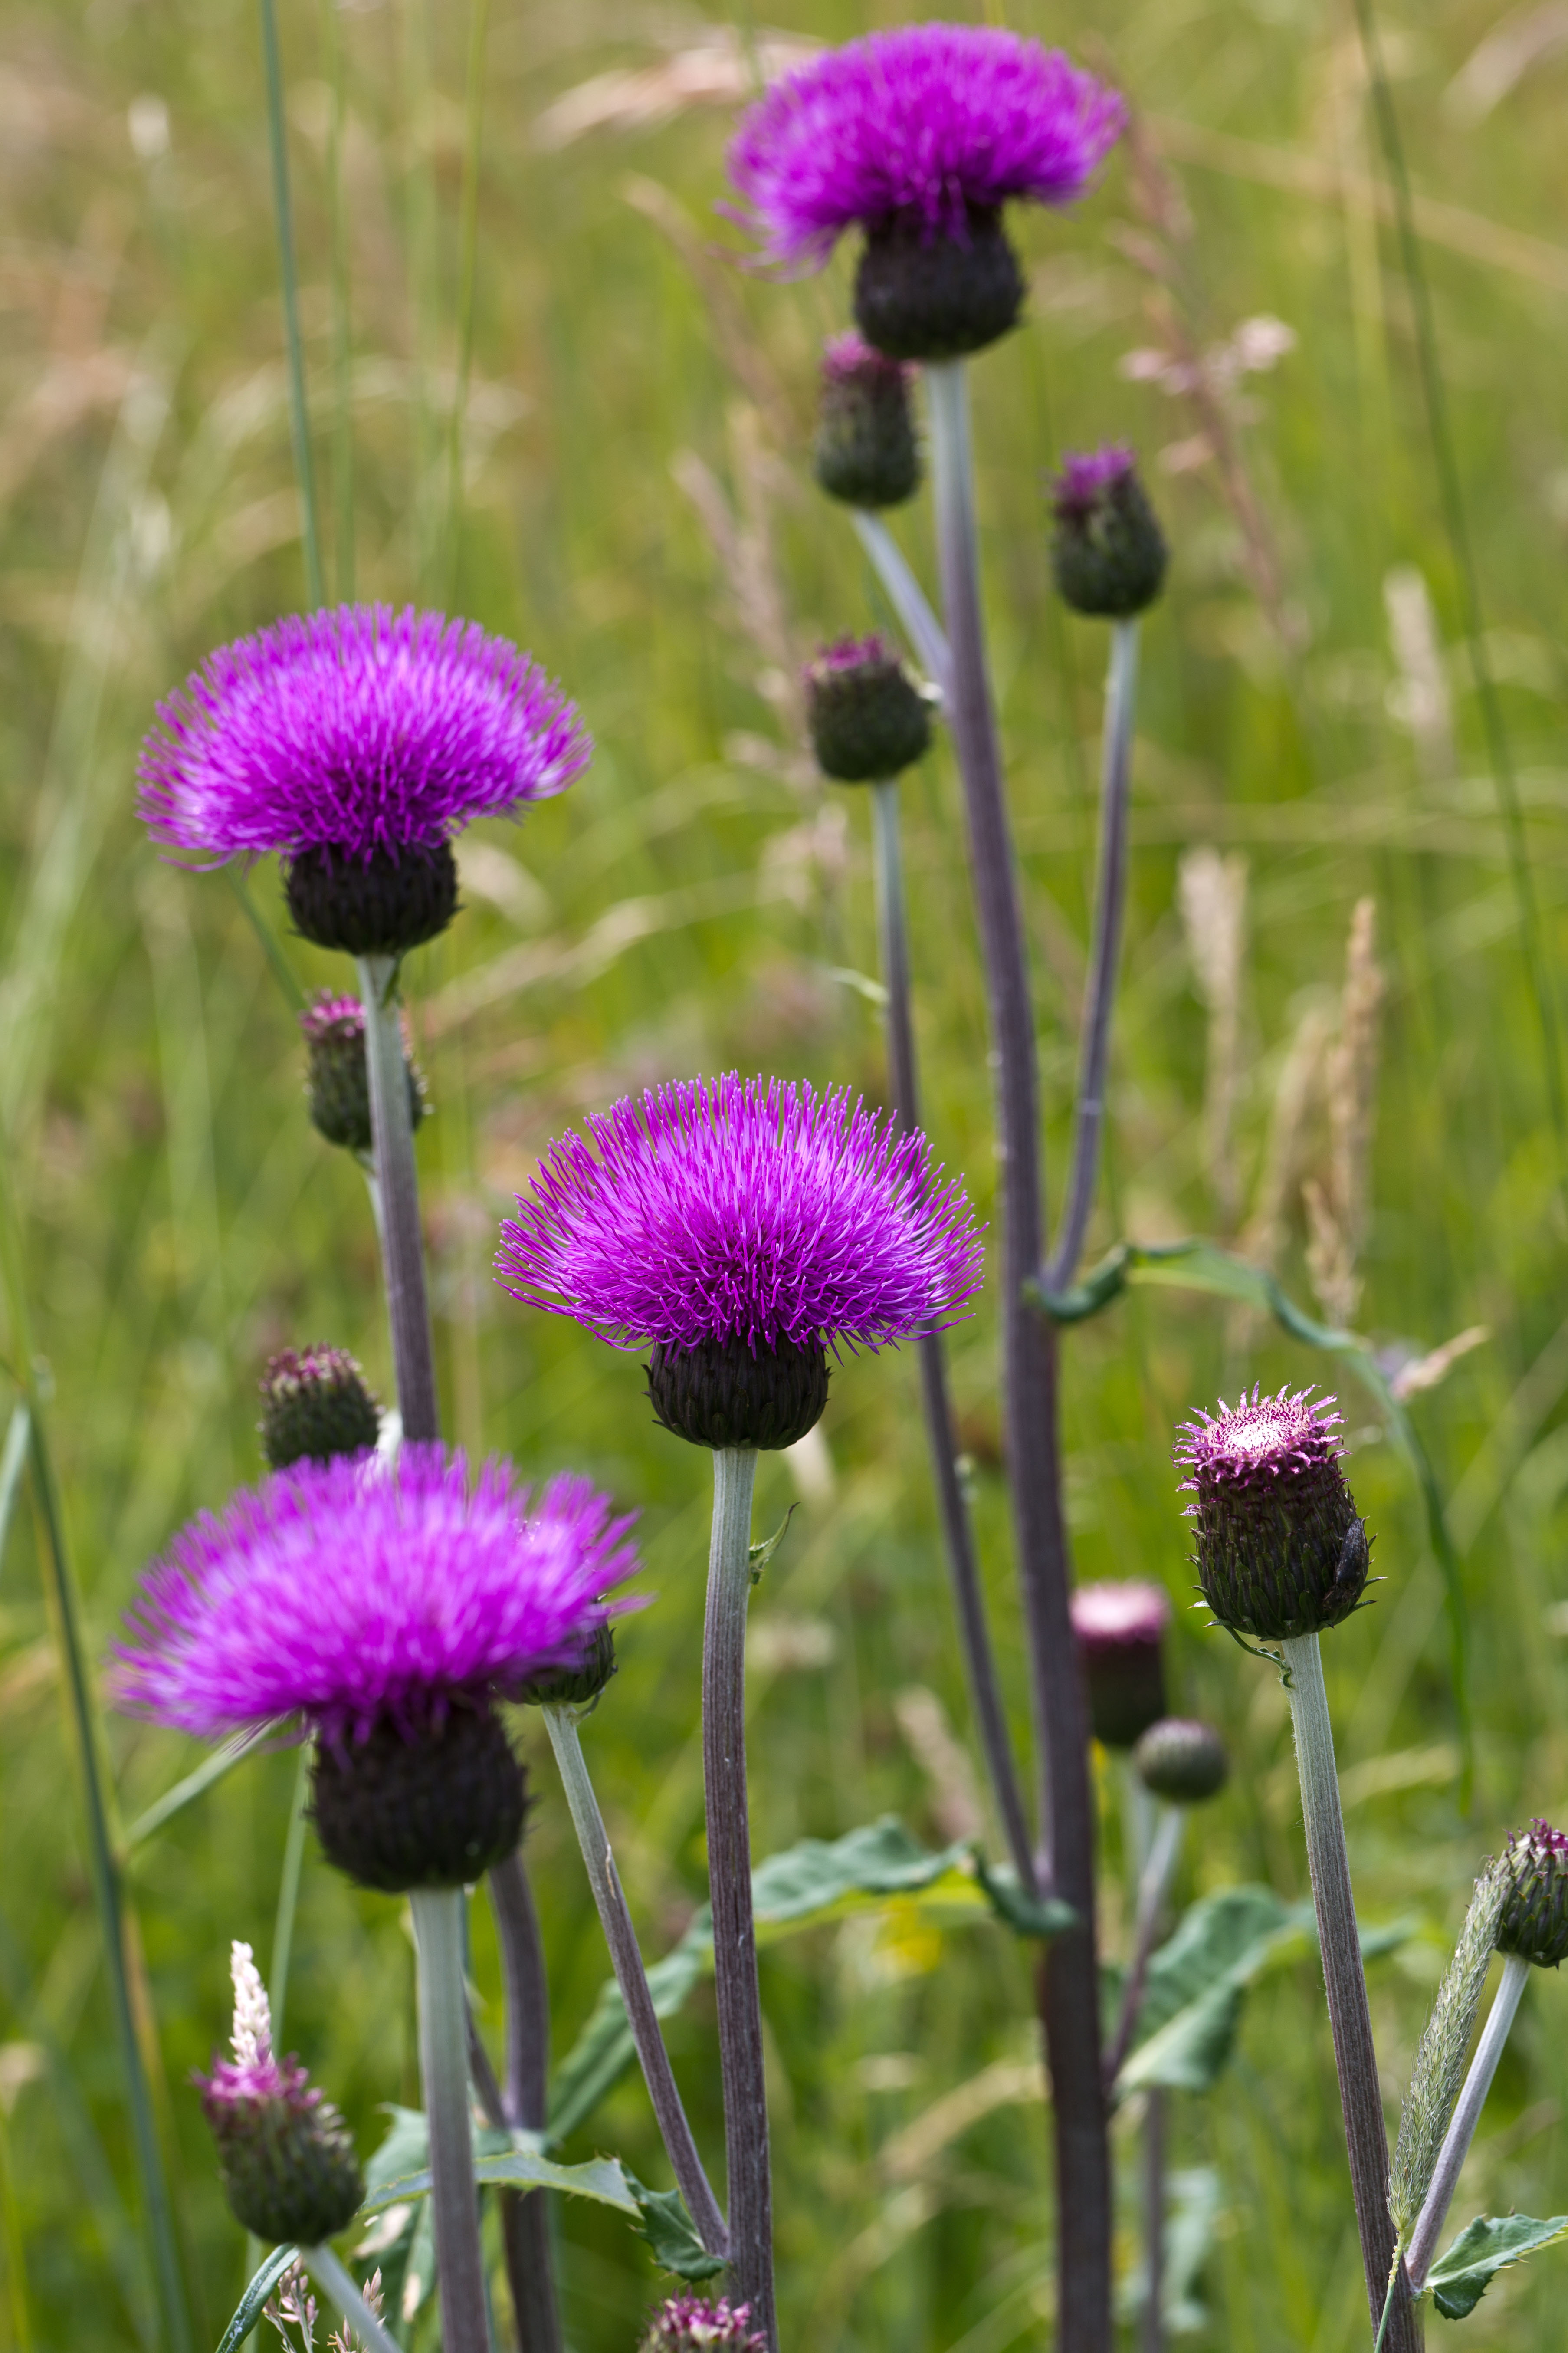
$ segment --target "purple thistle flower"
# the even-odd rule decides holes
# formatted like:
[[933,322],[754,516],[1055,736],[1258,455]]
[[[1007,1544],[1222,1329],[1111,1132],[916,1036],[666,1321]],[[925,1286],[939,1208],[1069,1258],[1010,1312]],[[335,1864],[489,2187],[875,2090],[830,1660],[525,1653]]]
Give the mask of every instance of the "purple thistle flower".
[[1091,1727],[1097,1739],[1116,1748],[1131,1748],[1148,1727],[1164,1716],[1166,1706],[1162,1643],[1171,1615],[1171,1604],[1163,1588],[1145,1580],[1102,1580],[1079,1587],[1071,1594],[1070,1608],[1074,1636],[1089,1696]]
[[715,2302],[689,2294],[668,2300],[653,2317],[639,2353],[764,2353],[765,2338],[749,2327],[752,2309],[748,2303],[732,2307],[724,2298]]
[[533,1504],[509,1464],[489,1462],[472,1481],[464,1457],[435,1446],[405,1445],[395,1466],[373,1457],[300,1463],[189,1525],[145,1577],[116,1657],[115,1691],[119,1704],[206,1739],[299,1717],[339,1748],[389,1723],[415,1736],[455,1708],[484,1708],[491,1697],[510,1695],[542,1669],[575,1660],[607,1613],[599,1598],[635,1570],[628,1518],[613,1518],[609,1500],[575,1474],[553,1478]]
[[1180,1427],[1174,1451],[1177,1463],[1191,1472],[1180,1489],[1194,1497],[1185,1514],[1195,1522],[1195,1559],[1204,1595],[1218,1621],[1232,1631],[1273,1640],[1295,1637],[1342,1622],[1362,1601],[1369,1568],[1368,1539],[1341,1468],[1340,1415],[1332,1396],[1314,1399],[1310,1390],[1261,1398],[1256,1385],[1251,1397]]
[[593,749],[575,710],[531,659],[472,624],[410,608],[350,606],[289,618],[217,650],[162,705],[140,761],[142,814],[158,839],[219,862],[236,854],[327,852],[364,864],[379,852],[433,851],[475,817],[515,814],[523,805],[563,792],[587,763]]
[[295,2055],[279,2061],[273,2049],[268,2001],[249,1946],[237,1941],[230,1950],[235,1997],[232,2060],[215,2055],[211,2074],[195,2076],[205,2116],[217,2145],[226,2194],[237,2220],[267,2242],[315,2244],[346,2228],[363,2200],[364,2183],[350,2136],[337,2109],[310,2082],[307,2070]]
[[930,22],[854,40],[783,79],[744,115],[730,151],[729,171],[768,260],[820,265],[846,227],[874,228],[897,216],[917,224],[924,241],[968,239],[973,214],[994,212],[1011,197],[1062,205],[1082,193],[1124,127],[1124,100],[1061,55],[1005,30]]

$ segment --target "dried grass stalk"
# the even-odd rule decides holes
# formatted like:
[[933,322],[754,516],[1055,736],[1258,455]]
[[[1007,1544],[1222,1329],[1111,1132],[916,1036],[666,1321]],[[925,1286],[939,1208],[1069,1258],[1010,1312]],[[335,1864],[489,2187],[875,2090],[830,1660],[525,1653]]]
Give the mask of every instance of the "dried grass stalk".
[[1240,1081],[1242,976],[1246,949],[1248,861],[1237,852],[1226,856],[1205,845],[1184,854],[1178,871],[1178,902],[1196,985],[1209,1015],[1205,1118],[1205,1155],[1208,1176],[1222,1229],[1233,1229],[1240,1205],[1240,1179],[1234,1149],[1234,1118]]

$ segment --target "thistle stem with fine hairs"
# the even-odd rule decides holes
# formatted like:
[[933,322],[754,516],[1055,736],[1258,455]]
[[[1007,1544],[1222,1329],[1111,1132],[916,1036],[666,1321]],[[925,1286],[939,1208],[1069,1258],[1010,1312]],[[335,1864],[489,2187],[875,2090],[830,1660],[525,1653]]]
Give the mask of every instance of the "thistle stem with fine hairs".
[[[1395,2254],[1395,2235],[1388,2207],[1390,2174],[1387,2141],[1345,1841],[1332,1738],[1318,1632],[1285,1639],[1282,1645],[1300,1783],[1304,1826],[1370,2314],[1374,2326],[1382,2314]],[[1421,2334],[1404,2272],[1395,2280],[1387,2342],[1391,2353],[1418,2353]]]
[[[540,1925],[522,1854],[517,1849],[488,1874],[491,1906],[496,1923],[505,1990],[506,2045],[502,2105],[506,2126],[542,2132],[546,2122],[549,2055],[549,1990]],[[563,2339],[551,2252],[549,2207],[545,2191],[505,2191],[501,2197],[502,2236],[521,2353],[560,2353]]]
[[440,1434],[406,1071],[396,997],[398,961],[390,955],[371,955],[357,960],[363,1008],[375,1166],[381,1200],[384,1276],[398,1401],[405,1440],[434,1442]]
[[1425,2284],[1464,2162],[1529,1976],[1531,1962],[1516,1953],[1506,1957],[1502,1978],[1441,2147],[1434,2175],[1406,2252],[1405,2265],[1412,2289],[1418,2294]]
[[300,2249],[301,2260],[313,2279],[335,2305],[341,2316],[369,2353],[401,2353],[395,2340],[374,2315],[349,2271],[329,2245],[320,2244]]
[[863,509],[852,510],[852,520],[858,535],[899,618],[910,647],[945,701],[951,690],[951,653],[947,638],[898,543],[880,516]]
[[1060,1474],[1056,1330],[1027,1306],[1024,1288],[1043,1256],[1043,1227],[1036,1046],[1027,959],[986,659],[980,600],[966,373],[963,362],[945,362],[925,369],[942,604],[952,667],[949,712],[963,788],[971,866],[986,983],[995,1084],[1002,1202],[1003,1407],[1018,1571],[1022,1588],[1041,1776],[1040,1818],[1050,1832],[1041,1885],[1073,1906],[1079,1922],[1047,1946],[1041,1965],[1041,1993],[1051,2084],[1058,2228],[1058,2353],[1106,2353],[1110,2342],[1111,2209],[1106,2104],[1101,2070],[1094,1920],[1094,1834],[1086,1720],[1068,1607],[1068,1563]]
[[412,1890],[409,1896],[418,1961],[418,2020],[420,2056],[433,2183],[432,2198],[443,2342],[447,2353],[489,2353],[489,2334],[485,2279],[480,2249],[469,2116],[461,1889]]
[[576,1715],[570,1704],[547,1704],[542,1711],[648,2092],[677,2183],[702,2244],[710,2255],[728,2256],[729,2238],[722,2213],[703,2168],[673,2074],[639,1948],[583,1751]]
[[773,2264],[768,2118],[752,1892],[744,1731],[744,1649],[751,1577],[749,1544],[757,1453],[749,1448],[713,1451],[714,1498],[703,1656],[702,1733],[710,1883],[727,2158],[731,2267],[738,2300],[751,2305],[752,2320],[770,2353],[778,2349]]
[[1127,882],[1129,782],[1138,670],[1139,622],[1134,618],[1114,624],[1107,686],[1097,896],[1089,980],[1085,1000],[1071,1165],[1060,1231],[1044,1274],[1047,1291],[1069,1284],[1077,1269],[1092,1208],[1103,1126],[1112,1008],[1115,995]]
[[[1033,1847],[996,1672],[969,1511],[957,1468],[955,1435],[948,1392],[944,1345],[939,1334],[921,1335],[917,1347],[927,1436],[973,1708],[1006,1844],[1021,1885],[1026,1894],[1037,1893]],[[901,1130],[918,1127],[920,1120],[907,923],[900,841],[899,782],[892,778],[871,786],[876,890],[882,977],[887,995],[887,1037],[893,1103]]]

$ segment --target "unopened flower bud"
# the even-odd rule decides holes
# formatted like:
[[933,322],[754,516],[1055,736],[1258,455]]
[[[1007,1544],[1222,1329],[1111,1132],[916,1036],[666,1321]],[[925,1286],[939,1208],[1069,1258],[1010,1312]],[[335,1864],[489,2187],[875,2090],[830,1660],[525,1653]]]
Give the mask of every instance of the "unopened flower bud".
[[612,1623],[605,1619],[593,1630],[576,1661],[538,1672],[518,1690],[516,1696],[522,1704],[539,1705],[566,1705],[584,1711],[594,1705],[617,1670]]
[[898,776],[923,757],[931,740],[930,704],[896,654],[880,637],[873,635],[862,640],[844,639],[826,647],[807,667],[805,675],[807,720],[817,764],[826,776],[847,783],[882,781]]
[[1159,595],[1167,565],[1167,548],[1161,528],[1138,476],[1131,450],[1112,445],[1089,455],[1068,455],[1050,491],[1056,527],[1050,553],[1058,592],[1072,608],[1088,616],[1123,620],[1143,611]]
[[833,498],[863,509],[883,509],[908,501],[919,487],[921,469],[910,398],[911,370],[906,363],[888,358],[851,333],[830,340],[823,354],[820,415],[813,458],[818,485]]
[[1093,1736],[1108,1746],[1131,1748],[1147,1728],[1166,1714],[1162,1644],[1172,1608],[1163,1588],[1143,1580],[1106,1580],[1079,1587],[1070,1598],[1073,1630],[1087,1689]]
[[1299,1637],[1342,1622],[1360,1603],[1369,1577],[1369,1541],[1340,1465],[1339,1416],[1332,1397],[1314,1400],[1309,1391],[1260,1399],[1257,1388],[1232,1410],[1222,1402],[1217,1419],[1204,1413],[1178,1432],[1175,1460],[1191,1473],[1181,1487],[1194,1499],[1185,1509],[1194,1525],[1196,1567],[1203,1593],[1217,1621],[1235,1633],[1272,1641]]
[[742,1449],[780,1450],[795,1444],[816,1425],[826,1405],[829,1375],[826,1347],[818,1341],[798,1345],[786,1340],[752,1349],[744,1339],[704,1341],[681,1351],[656,1344],[647,1368],[649,1398],[658,1421],[671,1432],[711,1450]]
[[[355,997],[322,994],[299,1017],[307,1049],[307,1099],[310,1122],[329,1143],[365,1155],[373,1149],[372,1118],[363,1006]],[[405,1051],[411,1124],[416,1128],[428,1109],[424,1082],[408,1053],[405,1036]]]
[[1229,1777],[1229,1762],[1226,1747],[1217,1732],[1201,1721],[1166,1717],[1151,1725],[1139,1738],[1131,1759],[1140,1778],[1152,1794],[1173,1803],[1186,1805],[1202,1802],[1216,1796]]
[[270,1358],[260,1379],[263,1414],[259,1428],[264,1455],[270,1469],[278,1471],[303,1459],[321,1461],[374,1449],[379,1440],[380,1413],[355,1359],[344,1350],[312,1345],[301,1350],[286,1350]]
[[195,2077],[217,2146],[225,2194],[237,2219],[266,2244],[316,2245],[345,2229],[362,2205],[365,2187],[352,2139],[338,2112],[310,2082],[306,2069],[294,2056],[279,2062],[273,2052],[268,2003],[248,1945],[234,1944],[231,1962],[236,2000],[232,2060],[215,2059],[211,2075]]
[[1538,1818],[1524,1836],[1510,1836],[1500,1867],[1509,1886],[1496,1935],[1497,1948],[1542,1967],[1557,1968],[1568,1955],[1568,1836]]
[[764,2337],[750,2329],[751,2306],[731,2306],[727,2300],[711,2301],[696,2295],[684,2295],[668,2300],[654,2316],[638,2353],[764,2353]]

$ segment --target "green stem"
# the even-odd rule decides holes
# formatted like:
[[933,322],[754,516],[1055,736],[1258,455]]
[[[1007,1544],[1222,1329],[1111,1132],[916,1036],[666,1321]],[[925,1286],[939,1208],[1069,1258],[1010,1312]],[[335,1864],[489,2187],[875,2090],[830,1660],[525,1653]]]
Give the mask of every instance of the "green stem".
[[27,1460],[31,1417],[26,1399],[18,1398],[8,1419],[4,1448],[0,1451],[0,1566],[3,1566],[9,1529]]
[[446,1888],[409,1892],[418,1963],[419,2045],[433,2184],[432,2198],[444,2353],[488,2353],[489,2338],[485,2279],[480,2248],[468,2106],[466,1995],[463,1968],[463,1891]]
[[301,502],[308,595],[313,607],[324,604],[325,596],[300,321],[288,156],[284,89],[276,16],[276,0],[260,0],[261,33],[267,90],[268,129],[289,384],[291,435]]
[[886,523],[875,513],[858,509],[852,511],[853,526],[899,617],[910,643],[931,680],[946,698],[951,690],[951,651],[946,638],[911,568]]
[[347,213],[343,198],[343,147],[347,109],[344,53],[339,0],[321,0],[321,35],[331,99],[329,121],[327,164],[331,262],[333,406],[331,474],[334,509],[335,585],[339,603],[353,602],[355,594],[354,496],[353,413],[352,339]]
[[438,1411],[408,1087],[397,998],[397,962],[389,955],[372,955],[357,960],[363,1007],[375,1164],[381,1205],[384,1278],[398,1402],[405,1440],[432,1443],[439,1439]]
[[325,2243],[300,2248],[300,2257],[308,2271],[336,2306],[342,2316],[363,2343],[368,2353],[401,2353],[401,2348],[371,2309],[355,2282],[335,2253]]
[[449,476],[446,595],[449,605],[456,594],[462,494],[463,433],[472,363],[477,273],[479,188],[485,80],[484,68],[489,20],[489,0],[472,0],[467,79],[463,176],[459,205],[460,247],[457,364],[449,427]]
[[268,1983],[268,1998],[275,2047],[283,2050],[284,2020],[297,1906],[305,1844],[311,1750],[308,1743],[300,1747],[277,1904]]

